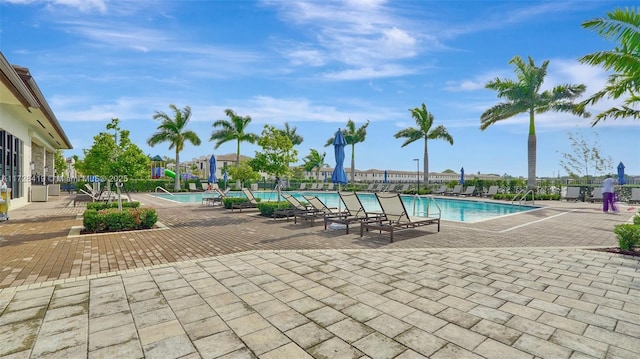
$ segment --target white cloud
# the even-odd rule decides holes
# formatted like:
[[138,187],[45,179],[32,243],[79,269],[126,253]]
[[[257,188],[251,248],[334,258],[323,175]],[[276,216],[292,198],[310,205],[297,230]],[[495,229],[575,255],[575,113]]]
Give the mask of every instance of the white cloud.
[[79,10],[82,12],[89,12],[96,10],[101,13],[107,13],[107,0],[3,0],[3,2],[14,4],[28,5],[31,4],[44,4],[47,8],[51,10],[58,6],[62,6]]
[[349,69],[340,71],[326,72],[322,75],[325,79],[336,80],[357,80],[368,79],[403,76],[415,73],[417,70],[402,66],[403,65],[396,65],[391,64],[378,67],[366,67]]

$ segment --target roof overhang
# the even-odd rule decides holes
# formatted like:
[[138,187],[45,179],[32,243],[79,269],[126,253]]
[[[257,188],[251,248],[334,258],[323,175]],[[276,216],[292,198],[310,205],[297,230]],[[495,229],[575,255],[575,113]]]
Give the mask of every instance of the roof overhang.
[[19,118],[25,122],[32,132],[39,134],[41,138],[45,138],[55,149],[69,149],[73,148],[63,129],[52,111],[35,81],[26,68],[9,64],[9,63],[0,51],[0,104],[19,106],[27,111],[19,111]]

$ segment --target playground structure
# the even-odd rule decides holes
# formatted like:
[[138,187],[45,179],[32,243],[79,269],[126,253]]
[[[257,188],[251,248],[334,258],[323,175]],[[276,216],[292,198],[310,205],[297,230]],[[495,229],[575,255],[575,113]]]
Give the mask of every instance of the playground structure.
[[[158,155],[151,158],[151,179],[158,179],[166,177],[170,178],[175,179],[176,173],[173,171],[166,168],[167,162]],[[195,179],[199,177],[190,174],[182,173],[180,178],[183,180],[191,179]]]

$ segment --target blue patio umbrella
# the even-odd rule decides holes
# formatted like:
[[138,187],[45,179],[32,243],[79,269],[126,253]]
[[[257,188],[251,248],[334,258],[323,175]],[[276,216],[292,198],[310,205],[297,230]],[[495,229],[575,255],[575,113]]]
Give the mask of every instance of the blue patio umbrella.
[[623,163],[621,161],[617,167],[618,173],[618,184],[621,185],[625,184],[624,175],[624,171],[625,167]]
[[344,148],[346,145],[346,141],[340,129],[335,133],[334,143],[333,141],[335,156],[336,164],[333,172],[331,178],[332,182],[338,184],[347,184],[347,176],[344,170],[344,161],[345,157]]
[[384,176],[383,183],[388,183],[388,178],[387,180],[388,174],[386,169],[384,172]]
[[461,185],[464,185],[464,168],[462,167],[460,171],[460,181],[459,181]]
[[209,174],[208,181],[209,183],[213,183],[217,182],[216,173],[217,169],[216,168],[216,160],[214,155],[211,155],[209,162]]
[[324,171],[324,182],[327,182],[327,173],[328,172]]

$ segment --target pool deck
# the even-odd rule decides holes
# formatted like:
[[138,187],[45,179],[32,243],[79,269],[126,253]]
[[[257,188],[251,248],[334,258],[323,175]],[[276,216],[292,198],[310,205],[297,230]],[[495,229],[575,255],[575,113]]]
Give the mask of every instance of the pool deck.
[[95,235],[77,235],[73,228],[81,225],[82,206],[73,208],[71,196],[50,197],[50,202],[35,203],[10,211],[10,220],[0,223],[0,358],[92,357],[239,358],[635,358],[640,357],[640,259],[594,251],[588,248],[617,246],[612,226],[630,221],[638,206],[622,206],[618,214],[602,214],[601,204],[566,202],[537,202],[541,209],[472,224],[444,221],[438,234],[433,226],[397,232],[391,244],[388,233],[369,233],[361,238],[356,227],[349,236],[338,230],[324,230],[322,225],[261,218],[255,210],[232,211],[195,204],[179,204],[144,194],[134,194],[134,199],[158,209],[162,229]]

